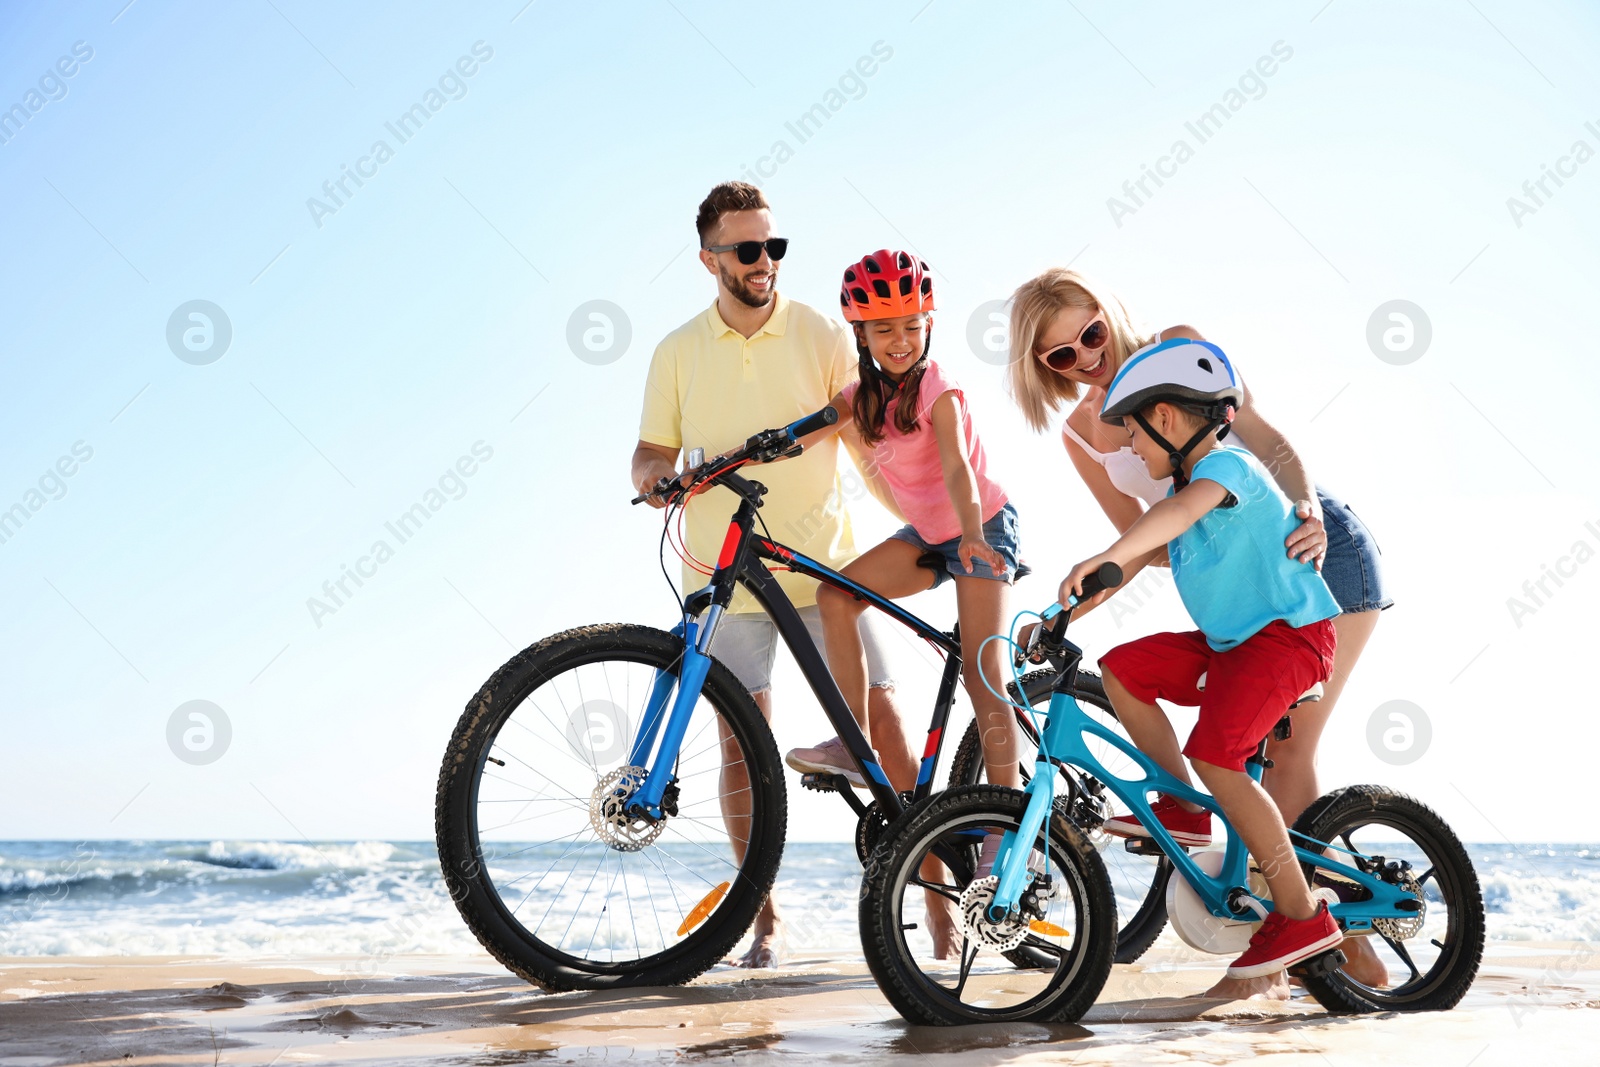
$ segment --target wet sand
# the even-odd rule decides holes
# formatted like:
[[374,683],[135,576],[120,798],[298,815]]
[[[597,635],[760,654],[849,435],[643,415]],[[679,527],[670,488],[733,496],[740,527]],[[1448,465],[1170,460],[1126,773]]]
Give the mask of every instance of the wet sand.
[[742,1063],[882,1062],[907,1054],[938,1065],[1159,1063],[1222,1064],[1260,1056],[1264,1064],[1349,1064],[1416,1061],[1450,1067],[1593,1063],[1600,1055],[1600,945],[1492,942],[1476,984],[1460,1007],[1448,1013],[1333,1018],[1303,995],[1289,1003],[1196,999],[1220,971],[1214,960],[1197,960],[1164,940],[1139,964],[1117,967],[1093,1010],[1076,1026],[1013,1024],[955,1028],[910,1027],[883,999],[858,956],[802,955],[786,967],[758,973],[719,967],[687,987],[596,993],[545,994],[507,973],[486,956],[235,960],[194,957],[0,959],[0,1067],[106,1064],[474,1064],[738,1061]]

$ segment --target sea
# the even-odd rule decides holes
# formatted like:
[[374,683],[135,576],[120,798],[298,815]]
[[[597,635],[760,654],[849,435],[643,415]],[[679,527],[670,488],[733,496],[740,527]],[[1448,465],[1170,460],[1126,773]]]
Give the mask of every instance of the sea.
[[[375,841],[315,842],[218,840],[210,841],[0,841],[0,957],[137,955],[312,956],[351,954],[389,956],[405,953],[475,953],[479,949],[445,890],[432,842]],[[1491,940],[1600,940],[1600,845],[1469,844],[1484,896]],[[793,842],[787,848],[776,891],[791,921],[791,948],[860,952],[855,914],[861,871],[851,844]]]

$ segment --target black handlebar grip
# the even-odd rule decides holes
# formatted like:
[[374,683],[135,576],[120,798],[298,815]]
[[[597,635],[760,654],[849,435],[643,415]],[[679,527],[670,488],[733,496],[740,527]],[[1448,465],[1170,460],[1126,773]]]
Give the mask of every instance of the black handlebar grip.
[[789,425],[786,429],[787,436],[792,441],[833,424],[837,421],[838,415],[834,408],[830,405]]
[[1082,593],[1080,600],[1087,600],[1108,588],[1114,588],[1123,582],[1123,572],[1118,564],[1108,561],[1100,566],[1096,572],[1085,577],[1081,583]]

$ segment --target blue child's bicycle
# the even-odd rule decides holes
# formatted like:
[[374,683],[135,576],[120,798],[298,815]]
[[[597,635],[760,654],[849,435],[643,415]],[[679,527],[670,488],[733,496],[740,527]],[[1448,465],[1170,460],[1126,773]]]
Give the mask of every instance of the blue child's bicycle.
[[[1122,737],[1084,713],[1071,692],[1083,652],[1065,639],[1066,613],[1048,612],[1024,658],[1049,662],[1056,678],[1040,736],[1036,769],[1024,792],[982,785],[947,790],[914,806],[884,836],[866,866],[860,905],[861,936],[869,965],[883,992],[907,1020],[927,1025],[1007,1020],[1075,1021],[1092,1005],[1109,975],[1115,949],[1117,918],[1103,860],[1090,843],[1075,792],[1085,782],[1108,790],[1152,831],[1152,838],[1128,841],[1129,850],[1160,851],[1176,872],[1167,885],[1168,919],[1185,942],[1201,952],[1237,955],[1271,906],[1264,881],[1212,798],[1177,781]],[[1385,787],[1365,785],[1334,790],[1309,806],[1290,833],[1304,871],[1347,937],[1369,937],[1388,967],[1390,982],[1366,986],[1343,972],[1344,954],[1335,948],[1292,969],[1315,998],[1332,1012],[1447,1010],[1462,998],[1478,970],[1485,936],[1481,890],[1468,854],[1447,824],[1426,805]],[[1225,851],[1191,852],[1177,844],[1151,813],[1147,797],[1158,792],[1199,804],[1216,814],[1228,831]],[[961,917],[960,953],[938,959],[919,920],[929,891],[944,896]],[[1140,776],[1112,774],[1089,747],[1109,745],[1137,765]],[[1119,569],[1109,563],[1083,584],[1085,597],[1122,581]],[[1002,836],[992,872],[978,878],[981,846],[990,835]],[[1265,737],[1247,768],[1258,781],[1267,765]],[[1018,970],[1011,965],[1019,950],[1042,962],[1035,970]],[[1066,797],[1058,796],[1056,768],[1073,768]],[[1287,714],[1274,733],[1287,739]]]

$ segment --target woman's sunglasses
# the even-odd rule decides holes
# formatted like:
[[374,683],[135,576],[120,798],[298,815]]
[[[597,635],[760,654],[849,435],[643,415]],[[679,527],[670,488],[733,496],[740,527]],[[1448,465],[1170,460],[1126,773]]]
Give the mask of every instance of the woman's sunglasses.
[[740,264],[751,265],[757,262],[764,248],[770,259],[776,262],[784,258],[789,241],[783,238],[770,238],[765,241],[747,241],[715,246],[707,246],[706,250],[716,253],[735,251]]
[[1054,371],[1064,372],[1072,369],[1078,361],[1079,353],[1074,345],[1081,346],[1082,351],[1086,353],[1098,350],[1104,346],[1109,338],[1109,330],[1107,324],[1098,317],[1089,323],[1076,340],[1057,346],[1038,356]]

